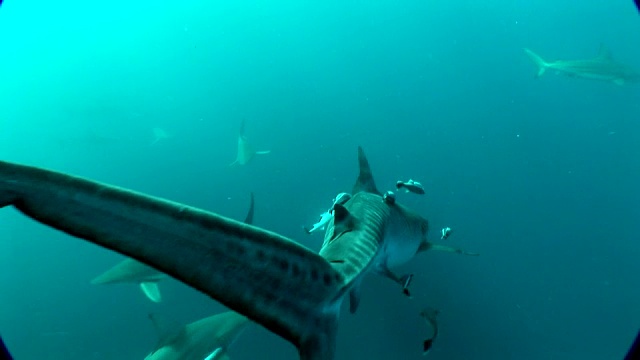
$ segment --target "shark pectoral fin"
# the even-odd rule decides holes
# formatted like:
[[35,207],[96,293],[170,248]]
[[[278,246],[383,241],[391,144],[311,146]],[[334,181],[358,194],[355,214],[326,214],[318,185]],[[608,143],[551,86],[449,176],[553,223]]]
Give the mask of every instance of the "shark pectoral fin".
[[158,336],[158,340],[156,345],[152,353],[163,347],[176,341],[185,333],[186,329],[184,325],[180,324],[175,321],[163,316],[154,313],[150,313],[149,318],[152,322],[156,330]]
[[255,154],[263,155],[271,153],[271,150],[267,150],[263,151],[257,151]]
[[426,356],[429,352],[433,344],[433,339],[425,339],[423,343],[423,356]]
[[161,302],[162,298],[157,282],[142,282],[139,284],[142,291],[151,301],[156,302],[156,303]]
[[447,252],[456,253],[464,255],[475,256],[479,256],[479,254],[477,253],[469,252],[461,249],[448,246],[430,243],[428,243],[429,245],[428,249]]
[[353,288],[349,293],[349,305],[350,305],[349,309],[351,314],[354,314],[359,306],[360,300],[361,299],[360,292],[361,294],[360,288],[360,284],[356,284]]
[[406,296],[411,297],[410,290],[409,292],[409,287],[412,281],[414,275],[412,274],[405,274],[400,278],[401,284],[403,288],[403,292]]
[[411,297],[410,292],[408,288],[413,278],[413,274],[408,274],[401,276],[397,275],[393,272],[385,265],[379,265],[376,269],[377,273],[389,279],[402,286],[402,291],[406,296]]
[[211,353],[206,357],[202,360],[229,360],[229,358],[224,351],[222,347],[218,347]]

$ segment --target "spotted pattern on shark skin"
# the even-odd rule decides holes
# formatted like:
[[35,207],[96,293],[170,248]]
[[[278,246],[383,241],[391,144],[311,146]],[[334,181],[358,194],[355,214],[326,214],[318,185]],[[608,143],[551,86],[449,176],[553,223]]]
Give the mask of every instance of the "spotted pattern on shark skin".
[[[41,223],[121,253],[151,266],[209,295],[231,309],[243,314],[294,344],[299,349],[302,359],[332,359],[335,349],[335,337],[340,299],[338,295],[342,290],[344,281],[328,262],[312,251],[280,235],[199,209],[112,186],[47,170],[0,161],[0,206],[13,206],[24,214]],[[291,266],[285,271],[270,263],[275,253],[300,267],[298,276],[292,276]],[[228,243],[241,244],[245,252]]]

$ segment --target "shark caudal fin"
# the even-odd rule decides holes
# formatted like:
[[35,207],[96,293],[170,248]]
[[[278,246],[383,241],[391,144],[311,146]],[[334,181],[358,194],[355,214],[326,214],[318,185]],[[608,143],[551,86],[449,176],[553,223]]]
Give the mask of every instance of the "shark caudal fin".
[[542,76],[545,72],[546,68],[550,67],[549,66],[549,63],[542,59],[542,58],[532,51],[526,48],[524,50],[531,60],[535,63],[538,68],[537,72],[536,77],[538,77]]
[[352,195],[362,191],[376,194],[380,195],[381,194],[378,190],[375,184],[368,160],[367,159],[363,149],[359,145],[358,150],[359,174],[355,184],[352,191]]
[[203,210],[109,185],[39,168],[9,163],[0,161],[0,207],[12,206],[27,216],[43,224],[115,251],[144,263],[204,293],[294,344],[298,349],[302,360],[333,360],[335,349],[339,309],[344,294],[346,281],[344,275],[318,254],[281,235]]

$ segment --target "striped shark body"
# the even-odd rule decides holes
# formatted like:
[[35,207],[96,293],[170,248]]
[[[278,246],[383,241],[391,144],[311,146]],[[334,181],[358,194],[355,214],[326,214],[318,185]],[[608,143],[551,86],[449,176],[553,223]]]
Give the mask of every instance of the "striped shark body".
[[[91,280],[91,284],[105,284],[128,283],[133,283],[138,284],[140,288],[147,298],[154,302],[160,302],[162,298],[158,282],[168,277],[167,275],[162,273],[150,266],[131,258],[126,258],[108,270]],[[249,209],[244,221],[247,224],[252,224],[255,210],[255,201],[253,191],[250,194],[250,204]]]
[[349,293],[353,312],[355,293],[363,276],[372,271],[404,262],[426,246],[427,221],[400,205],[385,203],[376,188],[364,152],[359,148],[360,173],[350,201],[336,208],[334,219],[328,227],[324,246],[319,255],[289,239],[272,232],[206,211],[109,185],[40,168],[0,162],[0,207],[12,206],[38,222],[136,259],[193,287],[294,344],[302,360],[330,360],[334,358],[339,309],[345,296]]

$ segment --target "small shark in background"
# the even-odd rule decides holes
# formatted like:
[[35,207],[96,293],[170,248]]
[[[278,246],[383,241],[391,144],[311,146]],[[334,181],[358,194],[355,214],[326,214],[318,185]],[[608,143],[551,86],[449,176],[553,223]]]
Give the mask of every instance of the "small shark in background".
[[538,67],[537,77],[542,76],[548,68],[568,76],[590,79],[608,81],[612,82],[618,85],[622,85],[633,82],[640,82],[640,73],[625,65],[617,63],[613,60],[609,51],[603,46],[601,46],[598,55],[594,58],[583,60],[561,60],[550,62],[543,60],[539,55],[528,49],[523,50]]
[[178,325],[155,314],[149,315],[159,335],[159,340],[153,351],[144,358],[147,360],[228,360],[227,351],[236,339],[246,328],[250,323],[248,318],[232,311],[222,313],[208,317],[183,326]]
[[352,196],[344,205],[335,204],[333,220],[328,224],[324,244],[318,253],[274,232],[196,208],[110,185],[40,168],[0,161],[0,207],[12,206],[23,214],[45,225],[112,250],[147,264],[200,291],[292,343],[297,349],[301,360],[332,360],[335,356],[337,332],[341,305],[348,295],[353,311],[357,292],[363,279],[369,274],[406,263],[417,254],[431,248],[427,239],[428,221],[410,209],[395,202],[385,201],[383,195],[376,189],[371,170],[362,148],[358,148],[359,175],[353,187]]
[[167,131],[163,129],[158,127],[154,127],[153,129],[152,127],[153,138],[152,143],[151,141],[150,146],[155,144],[159,142],[160,141],[168,139],[172,137],[172,135],[167,132]]
[[237,154],[236,160],[229,165],[230,166],[245,165],[251,161],[256,155],[261,155],[268,154],[272,151],[268,150],[262,151],[255,151],[252,146],[248,142],[245,136],[245,122],[246,121],[242,120],[238,137]]
[[[158,286],[158,282],[169,277],[167,275],[145,264],[131,258],[126,258],[116,265],[95,278],[90,282],[95,285],[104,284],[131,283],[139,284],[142,291],[152,302],[161,302],[162,298],[161,293]],[[253,191],[250,194],[250,206],[244,221],[247,225],[253,223],[255,201]]]

